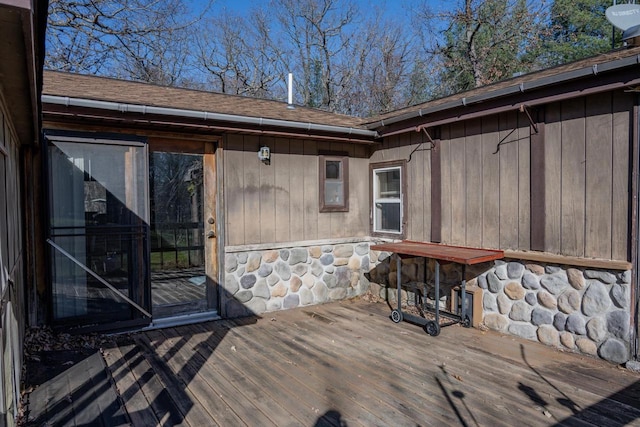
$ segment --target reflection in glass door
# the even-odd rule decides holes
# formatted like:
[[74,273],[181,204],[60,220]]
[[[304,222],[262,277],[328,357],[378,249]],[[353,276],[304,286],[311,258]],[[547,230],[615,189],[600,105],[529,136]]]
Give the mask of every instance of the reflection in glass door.
[[153,152],[150,156],[151,228],[150,242],[151,290],[154,318],[159,318],[208,311],[207,294],[208,284],[205,265],[204,206],[205,194],[204,189],[203,154],[185,154],[162,152]]
[[147,149],[145,143],[134,141],[102,140],[65,135],[47,134],[48,147],[49,197],[49,237],[54,321],[71,322],[76,326],[100,327],[126,321],[130,325],[150,323],[147,264],[148,243],[147,176]]

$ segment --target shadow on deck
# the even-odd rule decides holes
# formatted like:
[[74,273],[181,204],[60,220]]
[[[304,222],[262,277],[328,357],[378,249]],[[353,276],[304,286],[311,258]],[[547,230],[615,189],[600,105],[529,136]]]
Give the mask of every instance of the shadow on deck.
[[[607,426],[640,425],[640,376],[602,361],[559,351],[539,344],[492,332],[456,327],[445,328],[439,337],[430,337],[415,325],[391,323],[387,305],[359,301],[328,304],[234,320],[226,320],[133,334],[119,340],[118,345],[102,350],[112,388],[117,391],[125,413],[133,425],[192,425],[328,426],[505,425],[536,425]],[[83,373],[85,382],[78,390],[87,395],[88,390],[107,390]],[[93,399],[74,396],[75,401],[89,404]],[[111,420],[115,423],[121,420],[119,411],[114,411]],[[74,421],[68,418],[60,425],[72,425]]]

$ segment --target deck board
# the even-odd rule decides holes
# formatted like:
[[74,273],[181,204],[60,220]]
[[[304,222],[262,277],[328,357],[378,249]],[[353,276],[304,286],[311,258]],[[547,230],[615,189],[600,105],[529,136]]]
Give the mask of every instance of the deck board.
[[[260,318],[226,320],[135,334],[112,353],[106,349],[107,365],[129,412],[134,425],[149,425],[149,420],[160,420],[157,424],[212,425],[348,426],[485,425],[530,425],[603,426],[640,425],[640,375],[589,357],[561,351],[533,342],[492,332],[454,326],[444,327],[438,337],[430,337],[420,327],[407,323],[394,324],[389,318],[390,308],[386,304],[349,301],[265,314]],[[158,383],[163,386],[164,399],[159,399]],[[153,416],[143,407],[145,401],[149,403]]]

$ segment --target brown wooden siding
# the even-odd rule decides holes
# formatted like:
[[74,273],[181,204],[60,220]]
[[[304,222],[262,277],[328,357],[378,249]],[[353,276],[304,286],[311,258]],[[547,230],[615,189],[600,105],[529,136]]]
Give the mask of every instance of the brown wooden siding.
[[[349,237],[366,237],[369,233],[368,159],[366,147],[350,144],[279,138],[271,138],[243,135],[228,135],[224,143],[224,177],[226,245],[247,245],[294,242]],[[349,154],[349,212],[319,213],[319,171],[318,154],[320,152],[345,152]],[[258,147],[266,144],[271,150],[271,161],[269,165],[262,163],[257,156]]]
[[[533,129],[526,114],[516,111],[441,126],[440,152],[441,224],[441,243],[501,249],[531,250],[532,237],[547,252],[571,256],[620,260],[628,260],[630,145],[633,96],[620,91],[575,99],[547,105],[540,114],[542,137],[531,138]],[[432,177],[430,151],[418,150],[412,154],[407,166],[409,207],[406,239],[427,241],[431,239],[430,225],[432,216],[430,197]],[[408,159],[412,150],[425,140],[424,135],[412,132],[388,138],[371,157],[372,162]],[[535,209],[543,218],[535,218],[544,229],[542,235],[532,236],[532,174],[538,173],[532,166],[532,148],[537,150],[543,175],[542,195],[533,195],[537,202],[545,205]],[[543,151],[531,145],[544,143]]]

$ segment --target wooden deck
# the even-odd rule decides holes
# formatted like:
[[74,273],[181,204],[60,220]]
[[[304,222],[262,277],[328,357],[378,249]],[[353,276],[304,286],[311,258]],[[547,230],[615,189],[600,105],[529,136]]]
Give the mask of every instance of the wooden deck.
[[389,319],[390,308],[385,304],[359,301],[330,304],[267,314],[261,318],[221,321],[134,334],[116,347],[103,350],[107,364],[133,425],[248,426],[422,426],[426,425],[495,426],[533,425],[606,426],[640,425],[640,376],[610,364],[578,355],[557,351],[539,344],[491,332],[452,326],[444,328],[438,337],[430,337],[420,328],[409,323],[394,324]]

